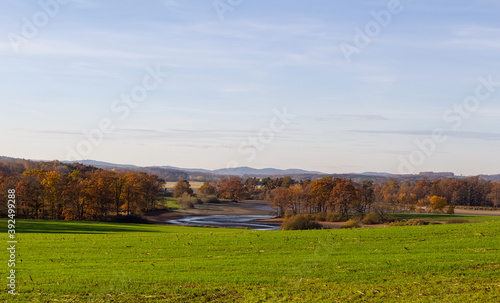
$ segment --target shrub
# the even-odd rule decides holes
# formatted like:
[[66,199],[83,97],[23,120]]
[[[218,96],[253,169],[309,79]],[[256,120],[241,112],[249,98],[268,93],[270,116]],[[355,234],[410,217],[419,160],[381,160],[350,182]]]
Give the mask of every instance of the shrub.
[[396,218],[389,214],[385,213],[378,213],[380,216],[383,223],[387,223],[396,222],[397,220]]
[[417,219],[410,219],[412,220],[408,220],[408,225],[419,226],[423,225],[427,225],[430,223],[428,222],[423,220]]
[[446,198],[437,196],[433,196],[430,200],[431,204],[431,208],[432,212],[443,213],[444,209],[448,206]]
[[430,222],[418,219],[409,219],[411,220],[406,220],[394,222],[390,223],[389,226],[418,226],[431,224]]
[[409,225],[408,222],[404,221],[396,221],[398,222],[393,222],[389,223],[389,226],[407,226]]
[[360,227],[357,221],[352,219],[347,221],[341,225],[341,228],[358,228]]
[[383,223],[382,217],[378,213],[374,212],[370,212],[363,218],[361,222],[364,224],[378,224]]
[[454,214],[455,212],[455,206],[452,204],[450,204],[447,209],[447,214]]
[[300,214],[298,215],[292,216],[285,219],[281,225],[280,229],[283,230],[300,230],[315,229],[319,229],[323,227],[310,216],[305,214]]
[[218,203],[220,202],[218,198],[214,195],[206,195],[208,196],[202,195],[200,198],[201,202],[204,203]]
[[326,217],[326,221],[331,222],[338,222],[342,221],[342,215],[340,213],[336,212],[329,212]]
[[314,220],[319,221],[326,221],[327,215],[327,213],[315,213],[317,214],[312,214],[311,216]]
[[193,197],[187,193],[185,193],[179,198],[178,199],[178,203],[183,206],[184,209],[190,209],[194,208],[195,203],[199,202],[198,201],[198,199],[194,197]]
[[470,223],[470,221],[462,219],[452,219],[450,220],[449,220],[445,223],[448,224],[453,224],[466,223]]

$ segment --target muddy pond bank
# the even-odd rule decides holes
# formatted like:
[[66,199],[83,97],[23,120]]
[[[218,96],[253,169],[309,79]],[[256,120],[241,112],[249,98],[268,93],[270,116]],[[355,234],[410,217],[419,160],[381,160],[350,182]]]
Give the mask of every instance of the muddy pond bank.
[[170,211],[154,211],[145,213],[144,217],[149,220],[157,224],[192,226],[206,226],[223,227],[242,228],[264,230],[275,230],[279,229],[279,222],[264,222],[275,217],[275,211],[270,202],[249,200],[241,202],[230,202],[197,204],[194,209]]

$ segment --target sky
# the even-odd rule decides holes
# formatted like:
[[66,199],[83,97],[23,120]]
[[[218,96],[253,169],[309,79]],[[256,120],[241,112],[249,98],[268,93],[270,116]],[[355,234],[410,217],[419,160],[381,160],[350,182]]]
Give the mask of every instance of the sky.
[[372,1],[326,0],[154,0],[142,1],[52,0],[32,1],[2,0],[0,7],[0,155],[19,158],[46,160],[75,160],[88,159],[144,166],[168,165],[177,167],[214,169],[240,166],[308,169],[329,173],[367,172],[414,173],[425,171],[449,171],[459,175],[500,174],[500,124],[500,4],[498,0],[419,1],[403,0]]

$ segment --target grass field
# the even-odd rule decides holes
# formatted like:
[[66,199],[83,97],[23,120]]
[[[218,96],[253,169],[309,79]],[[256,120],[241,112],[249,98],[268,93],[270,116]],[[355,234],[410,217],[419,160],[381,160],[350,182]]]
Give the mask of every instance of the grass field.
[[164,207],[164,208],[173,210],[182,209],[183,207],[178,203],[178,199],[177,198],[169,197],[164,197],[159,201],[158,206]]
[[[193,190],[198,190],[204,183],[205,182],[193,181],[189,181],[190,185]],[[164,187],[168,189],[173,189],[178,182],[166,182]]]
[[[258,231],[231,229],[192,228],[169,226],[74,222],[61,222],[17,220],[17,302],[255,302],[500,302],[500,223],[497,217],[467,217],[472,221],[483,221],[483,223],[371,228],[347,230],[281,231]],[[3,287],[2,301],[13,302]],[[7,277],[7,252],[1,274]]]
[[490,221],[500,221],[500,216],[480,216],[462,215],[458,215],[438,214],[430,214],[426,213],[418,214],[410,213],[404,214],[392,214],[391,216],[399,220],[406,220],[413,219],[422,220],[430,222],[446,223],[450,221],[458,221],[456,220],[472,223],[476,223]]

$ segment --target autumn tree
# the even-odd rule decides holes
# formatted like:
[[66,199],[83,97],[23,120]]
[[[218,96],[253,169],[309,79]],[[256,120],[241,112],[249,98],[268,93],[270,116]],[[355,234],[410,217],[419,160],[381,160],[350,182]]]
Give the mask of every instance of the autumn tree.
[[22,175],[21,178],[16,187],[16,198],[20,215],[25,218],[30,218],[39,219],[44,218],[44,200],[43,202],[44,187],[42,181],[44,177],[45,171],[40,169],[26,170]]
[[279,179],[280,186],[283,187],[288,188],[296,183],[290,176],[286,176]]
[[122,199],[124,202],[122,205],[121,209],[125,211],[127,215],[133,215],[141,212],[140,205],[140,198],[141,200],[140,193],[141,195],[140,188],[139,179],[136,173],[129,172],[124,177],[124,183],[122,191]]
[[491,205],[495,207],[499,207],[500,205],[500,182],[492,182],[489,190],[489,194],[487,195],[487,199],[490,201]]
[[330,176],[311,182],[310,187],[311,187],[310,194],[314,209],[313,212],[326,212],[329,204],[331,193],[335,185],[336,179],[334,182],[333,177]]
[[266,190],[271,190],[277,187],[274,181],[269,177],[266,177],[261,180],[261,186]]
[[75,170],[65,177],[65,186],[63,191],[63,195],[64,207],[62,214],[65,220],[83,220],[85,212],[85,186],[83,176],[81,172],[77,170]]
[[283,217],[286,213],[287,208],[290,206],[292,191],[288,188],[281,187],[277,187],[271,191],[271,200],[273,204],[273,205],[277,210],[277,216],[279,217]]
[[188,181],[184,179],[182,179],[178,181],[174,188],[174,197],[178,198],[180,197],[185,193],[187,193],[189,195],[193,195],[193,191]]
[[431,209],[434,213],[435,212],[443,213],[445,207],[448,206],[446,199],[447,198],[436,196],[432,196],[430,199]]
[[352,206],[357,198],[357,192],[354,184],[351,180],[340,178],[338,178],[335,183],[335,186],[333,187],[329,201],[329,203],[334,209],[338,209],[344,219],[348,219],[349,211]]
[[204,182],[202,186],[198,189],[197,193],[198,193],[205,196],[213,196],[217,195],[217,188],[215,183],[211,182]]
[[416,196],[417,201],[424,198],[430,194],[431,182],[428,180],[423,179],[416,182],[416,183],[413,188],[412,193],[414,193]]
[[373,185],[373,181],[369,180],[365,180],[359,185],[357,193],[358,193],[358,199],[354,202],[353,207],[356,212],[361,216],[364,216],[365,213],[370,210],[370,208],[373,203],[375,198],[375,194]]
[[383,197],[384,202],[388,205],[388,207],[392,208],[392,212],[397,212],[400,187],[400,182],[399,182],[395,180],[390,180],[384,184],[383,185],[381,191],[381,193]]
[[62,195],[63,189],[63,185],[61,182],[62,175],[55,171],[50,171],[45,174],[41,184],[44,188],[43,199],[46,206],[50,215],[50,220],[59,219],[60,215],[62,212],[63,202]]
[[426,197],[417,200],[416,206],[416,210],[418,213],[427,212],[429,211],[427,210],[431,207],[430,196],[426,196]]
[[301,187],[302,187],[302,191],[301,195],[302,199],[302,207],[304,211],[309,213],[310,215],[313,211],[313,210],[315,203],[313,199],[311,184],[311,180],[305,180],[307,181],[302,182]]
[[468,195],[469,204],[475,206],[489,206],[485,204],[488,202],[487,196],[489,192],[488,191],[490,186],[488,181],[482,179],[478,176],[470,177],[466,179]]
[[123,204],[123,199],[122,201],[124,187],[127,181],[127,177],[123,174],[114,173],[112,177],[113,199],[113,204],[115,213],[116,211],[116,216],[118,217],[120,213],[120,210]]
[[85,198],[86,200],[84,213],[86,218],[90,220],[101,220],[108,215],[112,208],[114,202],[113,179],[114,173],[110,171],[101,170],[87,173],[87,177],[85,181]]
[[166,182],[155,175],[149,175],[144,173],[140,173],[141,186],[141,190],[143,194],[144,204],[144,209],[149,210],[155,209],[158,195]]
[[248,190],[242,182],[241,178],[237,177],[222,179],[218,181],[217,185],[218,189],[218,194],[219,198],[225,199],[229,199],[234,202],[239,201],[245,200],[248,194]]
[[416,210],[417,202],[418,202],[417,195],[413,193],[407,192],[401,192],[399,195],[398,200],[398,204],[400,208],[405,210],[414,211]]
[[295,184],[288,189],[290,192],[290,203],[289,207],[292,214],[297,214],[301,213],[303,208],[307,201],[307,193],[304,189],[303,185],[297,184]]
[[256,189],[260,184],[260,182],[258,178],[254,177],[252,178],[247,178],[245,181],[245,186],[249,189],[247,190],[252,191]]

